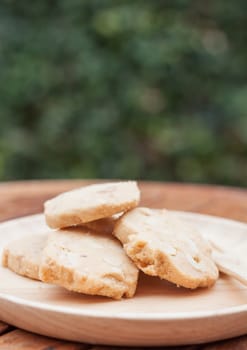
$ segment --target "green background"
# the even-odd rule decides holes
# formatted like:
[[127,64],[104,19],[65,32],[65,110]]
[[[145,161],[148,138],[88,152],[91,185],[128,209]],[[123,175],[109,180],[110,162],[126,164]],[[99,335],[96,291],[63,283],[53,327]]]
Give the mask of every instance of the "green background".
[[247,0],[228,1],[222,0],[206,1],[140,1],[52,0],[28,1],[2,0],[0,4],[0,180],[48,178],[135,178],[158,180],[199,182],[243,186],[247,184]]

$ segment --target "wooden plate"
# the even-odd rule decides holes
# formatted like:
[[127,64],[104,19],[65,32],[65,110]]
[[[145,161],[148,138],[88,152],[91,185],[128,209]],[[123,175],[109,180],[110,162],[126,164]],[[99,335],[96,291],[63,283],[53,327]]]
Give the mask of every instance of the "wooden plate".
[[[116,301],[101,297],[83,295],[67,291],[62,288],[31,280],[17,275],[7,269],[0,267],[0,319],[21,328],[34,332],[58,338],[82,342],[115,345],[173,345],[199,343],[228,338],[247,333],[247,287],[232,279],[222,275],[213,288],[192,291],[176,287],[169,283],[152,277],[141,275],[135,298]],[[223,245],[225,249],[229,249],[240,242],[247,239],[247,225],[242,223],[219,218],[189,213],[177,212],[178,216],[195,224],[205,236],[214,238]],[[30,232],[37,233],[47,228],[42,215],[34,215],[0,224],[0,251],[8,241]]]

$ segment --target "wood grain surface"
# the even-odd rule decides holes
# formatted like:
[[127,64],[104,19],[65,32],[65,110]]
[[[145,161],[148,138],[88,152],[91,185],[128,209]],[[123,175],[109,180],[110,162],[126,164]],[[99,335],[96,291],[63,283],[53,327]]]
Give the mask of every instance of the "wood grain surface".
[[[142,199],[141,204],[156,208],[165,207],[169,209],[195,212],[219,216],[247,222],[247,189],[228,188],[219,186],[197,185],[169,183],[145,182],[141,182]],[[43,209],[43,202],[57,194],[64,191],[91,183],[100,182],[97,180],[86,181],[78,180],[62,180],[58,181],[36,181],[8,182],[0,184],[0,221],[10,219],[41,212]],[[112,349],[125,349],[121,348],[102,346],[94,346],[86,344],[79,344],[57,340],[33,334],[22,330],[16,329],[0,321],[0,350],[16,349],[25,350],[33,349],[44,350],[54,350],[91,349],[95,350]],[[193,350],[197,349],[210,350],[229,350],[234,349],[247,350],[247,335],[241,337],[225,341],[215,343],[172,348],[164,347],[162,349],[178,349]]]

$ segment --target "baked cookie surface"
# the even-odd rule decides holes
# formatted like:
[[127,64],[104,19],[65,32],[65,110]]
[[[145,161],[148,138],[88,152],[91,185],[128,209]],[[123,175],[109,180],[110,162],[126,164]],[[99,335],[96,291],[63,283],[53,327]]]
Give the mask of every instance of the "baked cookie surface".
[[41,256],[47,240],[48,234],[31,234],[22,237],[11,242],[5,247],[3,251],[2,262],[3,266],[8,268],[18,274],[30,278],[39,280],[39,271],[41,260]]
[[78,228],[64,229],[50,233],[43,255],[40,271],[40,277],[42,281],[59,285],[65,287],[66,289],[86,294],[108,296],[119,300],[122,296],[131,297],[135,294],[138,276],[138,270],[133,263],[125,253],[120,243],[113,236],[95,232],[83,227],[76,227]]
[[117,221],[120,217],[122,213],[120,214],[115,214],[109,217],[104,218],[82,224],[85,228],[86,227],[91,230],[105,234],[112,234],[114,227]]
[[211,256],[211,250],[208,243],[194,227],[177,219],[175,215],[167,210],[143,208],[135,208],[122,216],[115,226],[114,234],[121,242],[128,256],[131,258],[138,268],[148,275],[155,276],[165,279],[179,286],[193,289],[199,287],[207,287],[213,285],[218,277],[218,270]]
[[125,182],[120,182],[91,185],[63,193],[52,199],[45,202],[45,216],[47,224],[52,228],[62,228],[82,224],[103,218],[109,217],[114,214],[127,211],[137,206],[140,199],[140,192],[135,181],[127,181]]

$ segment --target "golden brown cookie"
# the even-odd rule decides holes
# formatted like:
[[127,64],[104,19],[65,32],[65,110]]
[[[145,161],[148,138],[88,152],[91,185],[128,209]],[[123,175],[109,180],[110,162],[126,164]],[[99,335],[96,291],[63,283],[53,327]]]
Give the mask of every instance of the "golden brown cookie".
[[121,242],[127,254],[133,261],[137,267],[147,274],[152,276],[156,276],[174,283],[179,286],[193,289],[199,287],[205,287],[213,285],[218,277],[218,270],[214,262],[211,257],[211,252],[209,244],[203,238],[197,230],[191,226],[178,219],[175,214],[167,210],[163,210],[144,208],[135,208],[122,216],[115,226],[114,234]]
[[115,224],[122,214],[122,213],[120,214],[115,214],[110,217],[108,217],[100,219],[93,221],[87,222],[89,223],[85,223],[81,226],[84,226],[92,230],[94,230],[98,232],[102,232],[104,234],[112,234]]
[[52,228],[62,228],[77,225],[112,216],[114,214],[127,211],[137,206],[140,199],[140,192],[135,181],[127,181],[125,182],[120,182],[91,185],[67,192],[63,193],[52,199],[45,202],[45,216],[47,224]]
[[42,252],[46,244],[47,234],[31,234],[22,237],[11,242],[5,247],[3,252],[2,261],[3,266],[8,268],[16,273],[30,278],[39,280],[39,270],[41,259]]
[[125,253],[120,243],[113,236],[95,232],[83,227],[74,228],[61,230],[50,233],[47,244],[44,250],[42,260],[40,271],[40,277],[42,281],[59,285],[65,287],[66,289],[86,294],[107,296],[117,299],[124,297],[122,296],[131,297],[135,294],[138,276],[138,270]]

